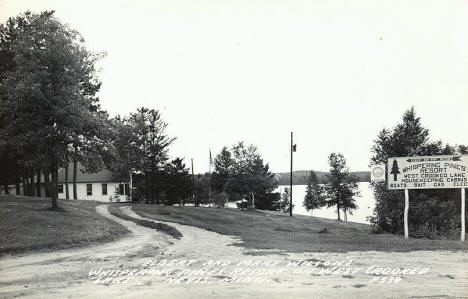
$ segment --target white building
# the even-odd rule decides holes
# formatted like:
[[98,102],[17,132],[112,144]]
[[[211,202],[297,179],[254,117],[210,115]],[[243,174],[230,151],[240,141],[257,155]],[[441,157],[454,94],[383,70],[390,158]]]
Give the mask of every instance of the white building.
[[[85,173],[84,168],[78,163],[77,176],[77,199],[102,201],[105,202],[117,202],[128,201],[129,188],[128,184],[116,182],[113,176],[112,171],[105,169],[95,173]],[[66,198],[65,173],[65,169],[63,168],[59,170],[58,177],[58,196],[61,200]],[[68,176],[69,198],[73,200],[73,164],[68,169]]]
[[[117,202],[128,201],[129,188],[128,184],[116,182],[113,175],[112,171],[106,169],[95,173],[84,173],[84,167],[78,164],[77,175],[77,199],[88,200],[93,200],[107,202]],[[58,178],[58,197],[61,199],[66,199],[65,174],[65,169],[59,169]],[[68,173],[69,199],[73,199],[73,165],[69,166]],[[45,197],[46,192],[45,187],[44,178],[41,174],[41,192],[40,197]],[[16,190],[15,185],[9,185],[8,188],[9,194],[16,194]],[[24,195],[24,191],[22,183],[20,185],[20,193],[17,195]],[[0,194],[5,194],[4,186],[1,186],[0,190]],[[35,175],[34,179],[36,182],[34,187],[36,193],[37,187],[37,179]]]

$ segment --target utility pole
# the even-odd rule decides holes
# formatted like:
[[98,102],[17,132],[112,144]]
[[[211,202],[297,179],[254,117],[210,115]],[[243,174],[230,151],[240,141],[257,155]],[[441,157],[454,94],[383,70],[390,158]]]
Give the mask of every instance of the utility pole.
[[[212,202],[211,193],[211,171],[212,161],[211,150],[209,150],[209,178],[210,176],[209,191],[208,193],[209,197],[209,207],[210,207]],[[214,203],[213,206],[214,208]]]
[[195,203],[194,186],[194,174],[193,161],[193,157],[191,160],[192,176],[192,199],[194,203],[195,206],[199,206]]
[[296,146],[297,145],[293,144],[293,132],[291,132],[291,144],[290,153],[291,157],[290,170],[290,216],[292,216],[292,206],[293,208],[292,199],[293,179],[293,152],[297,151],[296,150]]

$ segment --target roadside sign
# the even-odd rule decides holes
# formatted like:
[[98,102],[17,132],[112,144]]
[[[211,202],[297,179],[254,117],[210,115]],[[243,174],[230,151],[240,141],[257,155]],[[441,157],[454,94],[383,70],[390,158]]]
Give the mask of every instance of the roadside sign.
[[449,188],[457,188],[461,189],[461,241],[465,241],[465,190],[468,186],[468,155],[448,155],[446,156],[402,157],[395,157],[389,158],[387,162],[388,184],[388,189],[404,189],[405,193],[404,222],[404,233],[405,239],[409,238],[408,220],[409,200],[409,189],[426,189]]
[[372,165],[371,168],[371,182],[384,182],[385,180],[385,165],[381,164],[377,164],[379,165]]
[[449,156],[436,156],[414,157],[393,157],[388,159],[387,167],[388,175],[388,189],[426,189],[449,188],[468,188],[468,156],[464,155],[451,155]]

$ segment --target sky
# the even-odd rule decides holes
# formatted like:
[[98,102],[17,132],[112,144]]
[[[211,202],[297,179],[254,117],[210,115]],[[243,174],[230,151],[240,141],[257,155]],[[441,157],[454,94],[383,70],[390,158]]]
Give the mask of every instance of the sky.
[[0,23],[24,11],[55,10],[58,18],[82,34],[90,50],[108,53],[99,63],[101,69],[99,76],[103,83],[100,93],[101,106],[113,116],[118,114],[124,116],[143,106],[159,110],[168,124],[167,133],[177,138],[170,150],[171,157],[184,157],[188,165],[193,157],[195,173],[208,172],[210,148],[214,156],[224,147],[240,141],[256,145],[273,172],[287,172],[290,166],[290,132],[294,132],[294,141],[297,145],[294,161],[294,170],[329,170],[327,158],[331,152],[342,152],[351,171],[368,170],[373,141],[381,129],[394,127],[407,109],[413,105],[423,125],[430,130],[430,138],[452,144],[468,144],[468,1],[344,0],[303,1],[297,0],[169,0],[165,1],[77,0],[0,0]]

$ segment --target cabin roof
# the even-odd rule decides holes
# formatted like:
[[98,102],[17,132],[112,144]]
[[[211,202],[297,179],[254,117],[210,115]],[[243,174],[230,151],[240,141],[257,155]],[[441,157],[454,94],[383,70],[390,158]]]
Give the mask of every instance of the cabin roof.
[[[77,183],[81,183],[104,182],[114,182],[113,176],[113,172],[107,169],[104,169],[95,173],[86,173],[85,168],[82,164],[78,163],[77,168]],[[58,172],[58,183],[65,183],[65,168],[61,168]],[[68,182],[71,183],[73,182],[73,164],[71,163],[68,168]]]

